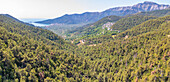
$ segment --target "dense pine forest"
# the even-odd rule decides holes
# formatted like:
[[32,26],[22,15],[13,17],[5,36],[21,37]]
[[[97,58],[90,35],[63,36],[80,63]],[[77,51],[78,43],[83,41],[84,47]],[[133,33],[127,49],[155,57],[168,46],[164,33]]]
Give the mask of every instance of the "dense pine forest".
[[[71,34],[83,34],[76,37],[65,39],[50,31],[27,24],[26,24],[15,19],[13,17],[1,14],[0,17],[0,82],[14,82],[12,81],[21,82],[57,82],[61,81],[66,82],[118,82],[130,82],[128,81],[137,82],[170,82],[170,21],[170,16],[165,13],[160,16],[144,16],[146,13],[142,12],[143,14],[139,13],[132,16],[123,17],[115,16],[108,16],[100,20],[95,23],[87,25],[78,29],[69,32],[68,35],[71,36]],[[80,44],[79,40],[86,40],[81,43]],[[75,41],[71,42],[68,41]]]

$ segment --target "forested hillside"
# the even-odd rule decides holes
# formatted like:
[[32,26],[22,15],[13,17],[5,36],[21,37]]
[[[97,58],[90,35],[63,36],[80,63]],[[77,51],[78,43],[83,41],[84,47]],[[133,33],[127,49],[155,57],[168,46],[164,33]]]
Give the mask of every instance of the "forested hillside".
[[[31,82],[37,81],[41,82],[42,81],[49,82],[51,81],[56,82],[60,81],[67,82],[67,81],[76,82],[97,82],[130,81],[142,82],[147,81],[151,82],[154,81],[169,82],[170,80],[169,76],[170,74],[170,15],[164,17],[153,19],[152,18],[140,24],[138,23],[131,23],[135,26],[129,29],[114,36],[114,37],[106,35],[103,35],[104,40],[105,40],[94,46],[85,45],[81,46],[77,46],[68,43],[63,39],[57,35],[49,31],[34,27],[23,24],[3,15],[0,15],[0,81],[4,82],[13,81],[19,82],[28,81],[26,82],[33,81]],[[104,21],[96,25],[105,24]],[[136,16],[136,20],[139,17],[141,16]]]
[[76,44],[80,41],[78,40],[85,39],[94,38],[102,36],[107,35],[117,34],[118,33],[117,29],[116,31],[112,31],[111,26],[117,21],[123,17],[117,16],[111,15],[113,16],[109,16],[105,17],[98,21],[92,24],[86,25],[80,28],[78,28],[75,30],[68,32],[67,35],[68,36],[67,39],[72,40],[74,40],[74,44],[75,42]]
[[[93,35],[100,34],[100,32],[102,32],[104,28],[102,30],[102,26],[107,23],[114,23],[120,19],[122,18],[118,16],[116,16],[112,15],[114,16],[109,16],[105,17],[98,21],[92,24],[86,25],[84,27],[68,32],[71,33],[77,34],[80,35],[84,35],[82,36],[87,35],[91,35],[89,34]],[[108,28],[110,28],[109,26]]]
[[137,13],[138,15],[149,16],[156,16],[160,17],[170,15],[170,8],[166,8],[168,9],[158,10],[147,12],[143,12]]
[[[145,33],[152,31],[156,31],[164,29],[164,30],[168,30],[169,27],[170,29],[170,26],[167,25],[169,25],[170,21],[170,16],[166,16],[164,17],[163,17],[155,19],[149,20],[139,25],[134,27],[131,29],[129,29],[117,35],[117,38],[124,38],[126,36],[131,37],[139,35]],[[164,28],[167,27],[167,29]],[[167,22],[168,24],[166,24]]]
[[[86,26],[77,30],[71,31],[70,34],[71,35],[73,36],[69,38],[74,41],[75,44],[79,44],[80,39],[81,40],[85,40],[85,45],[87,45],[101,43],[107,40],[112,39],[113,39],[114,36],[119,33],[138,25],[148,20],[152,19],[156,19],[158,17],[150,16],[137,15],[133,15],[129,17],[125,17],[109,16],[104,18],[100,20],[93,24],[89,25]],[[81,38],[76,39],[74,38],[77,37],[75,38],[79,37]],[[113,34],[113,38],[112,36]]]
[[59,45],[66,45],[64,44],[68,45],[67,44],[64,40],[64,39],[52,32],[47,30],[36,27],[35,27],[28,25],[24,24],[26,23],[22,23],[18,21],[15,19],[11,18],[11,15],[10,17],[2,14],[1,16],[0,14],[0,26],[5,28],[9,32],[22,35],[23,36],[25,36],[31,39],[32,38],[37,41],[41,41],[45,43],[46,44],[58,46],[60,46],[59,48],[64,48],[61,46]]
[[97,79],[97,81],[113,81],[111,80],[118,81],[137,81],[141,82],[146,81],[170,81],[169,76],[170,72],[169,67],[170,69],[169,63],[170,65],[170,42],[170,28],[170,24],[169,19],[170,21],[170,16],[166,16],[166,17],[150,20],[143,23],[133,28],[132,29],[119,34],[118,35],[118,36],[114,38],[116,39],[109,42],[105,42],[102,44],[96,46],[84,48],[86,49],[82,51],[84,55],[88,60],[89,58],[88,62],[90,63],[90,69],[88,72],[89,74],[87,78],[86,78],[88,81],[92,79]]
[[125,31],[126,30],[131,28],[144,22],[150,19],[154,19],[158,17],[149,16],[135,15],[130,17],[126,17],[122,19],[121,19],[114,24],[111,28],[113,30]]
[[[69,65],[72,66],[77,64],[78,65],[83,60],[79,56],[75,54],[73,56],[75,46],[66,42],[62,38],[55,34],[47,30],[41,29],[39,28],[26,25],[4,15],[1,15],[0,18],[0,67],[0,81],[20,81],[18,82],[27,81],[49,81],[56,78],[56,82],[57,80],[61,80],[70,72],[63,72],[66,71],[65,66]],[[54,74],[50,74],[52,73],[52,70]],[[57,70],[59,71],[57,73],[56,69]],[[67,70],[71,70],[70,68]],[[77,59],[77,60],[74,59],[78,58]],[[84,64],[79,65],[80,66]],[[59,72],[62,71],[62,73]]]
[[[0,73],[0,81],[14,81],[14,80],[18,82],[29,81],[52,81],[53,79],[57,79],[53,81],[57,81],[62,80],[66,77],[72,77],[67,74],[71,74],[70,72],[69,70],[73,70],[72,69],[74,65],[78,66],[82,66],[84,64],[78,64],[82,62],[82,59],[80,58],[75,54],[73,55],[70,50],[70,52],[68,52],[65,50],[58,50],[58,46],[54,47],[50,45],[47,45],[42,42],[33,40],[35,39],[30,39],[27,37],[22,37],[21,35],[17,34],[10,33],[2,27],[0,27]],[[72,75],[76,75],[74,74],[72,74]],[[76,73],[78,72],[73,72]]]
[[76,30],[70,31],[67,36],[72,36],[65,39],[71,40],[75,44],[81,44],[80,40],[81,41],[82,40],[84,41],[83,45],[95,45],[99,43],[101,43],[108,40],[112,40],[115,36],[117,34],[138,25],[148,20],[152,19],[156,19],[156,18],[169,15],[169,7],[168,9],[152,11],[148,12],[143,12],[135,14],[133,14],[118,18],[121,20],[114,21],[114,20],[119,17],[113,16],[109,16],[102,19],[93,24],[90,24]]

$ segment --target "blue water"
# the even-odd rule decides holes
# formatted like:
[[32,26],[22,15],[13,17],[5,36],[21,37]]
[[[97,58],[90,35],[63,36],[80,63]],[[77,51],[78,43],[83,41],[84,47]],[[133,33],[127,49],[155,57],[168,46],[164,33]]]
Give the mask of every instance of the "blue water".
[[27,23],[32,24],[35,26],[41,26],[39,27],[48,26],[51,24],[46,24],[36,23],[34,22],[41,21],[45,20],[47,19],[39,18],[22,18],[24,19],[19,19],[22,21]]
[[30,23],[33,24],[35,26],[41,26],[39,27],[49,26],[51,24],[46,24],[34,23]]

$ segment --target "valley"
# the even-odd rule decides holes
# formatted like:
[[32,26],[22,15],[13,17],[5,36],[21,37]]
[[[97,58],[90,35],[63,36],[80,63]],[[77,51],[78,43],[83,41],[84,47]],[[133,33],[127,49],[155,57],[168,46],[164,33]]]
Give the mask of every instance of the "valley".
[[[145,1],[132,6],[120,7],[111,8],[101,12],[88,12],[81,14],[77,14],[65,15],[57,18],[44,20],[44,21],[36,21],[38,20],[42,20],[44,19],[24,19],[20,20],[8,14],[0,14],[0,82],[69,82],[170,82],[170,14],[170,10],[169,5],[158,4],[154,2]],[[43,25],[36,25],[31,23],[39,23]],[[41,26],[46,25],[48,26]]]

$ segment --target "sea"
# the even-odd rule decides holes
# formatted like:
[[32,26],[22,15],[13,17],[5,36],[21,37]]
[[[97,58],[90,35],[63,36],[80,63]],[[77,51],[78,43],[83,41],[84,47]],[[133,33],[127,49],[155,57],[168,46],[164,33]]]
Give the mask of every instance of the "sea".
[[42,27],[49,26],[51,24],[46,24],[36,23],[34,22],[41,21],[45,20],[47,19],[39,18],[23,18],[18,20],[31,24],[34,24],[32,25]]

